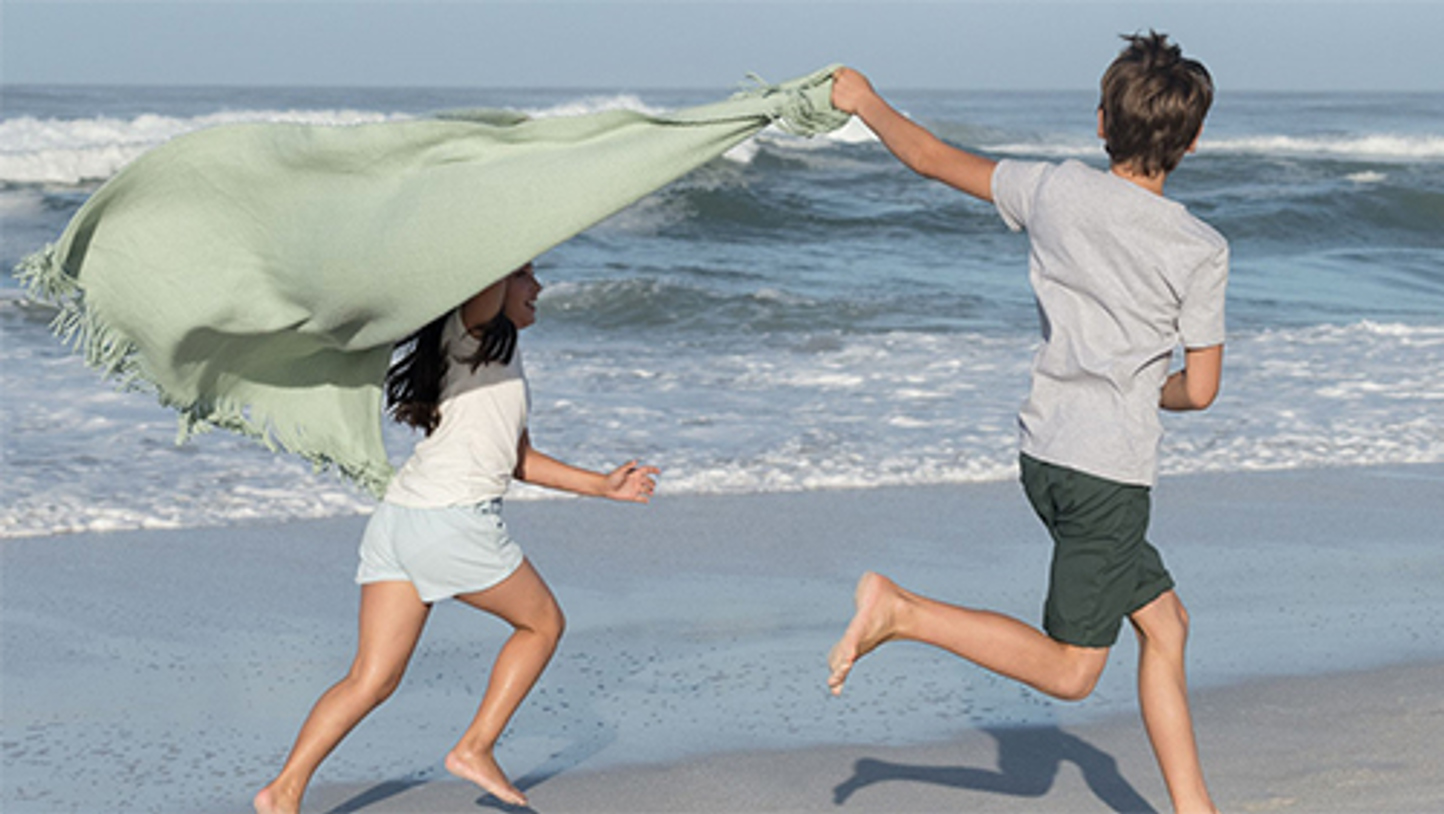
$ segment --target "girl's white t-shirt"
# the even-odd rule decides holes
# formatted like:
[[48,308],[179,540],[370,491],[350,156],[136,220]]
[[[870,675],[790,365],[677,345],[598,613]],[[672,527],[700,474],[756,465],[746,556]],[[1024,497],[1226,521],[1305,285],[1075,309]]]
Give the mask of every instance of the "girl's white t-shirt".
[[442,352],[449,356],[439,405],[440,422],[433,432],[417,444],[411,456],[394,476],[384,496],[386,502],[420,509],[473,504],[505,495],[517,466],[518,444],[527,426],[530,398],[518,346],[509,365],[495,363],[478,365],[475,370],[464,359],[476,353],[480,343],[465,330],[459,309],[448,318],[442,337]]

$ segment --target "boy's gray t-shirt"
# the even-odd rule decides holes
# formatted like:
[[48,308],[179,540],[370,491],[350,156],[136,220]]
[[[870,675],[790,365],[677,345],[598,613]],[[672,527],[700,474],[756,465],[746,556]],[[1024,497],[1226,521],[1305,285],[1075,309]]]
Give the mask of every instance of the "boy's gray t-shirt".
[[1180,205],[1112,174],[1071,160],[1060,164],[1004,160],[996,166],[992,183],[993,201],[1006,224],[1015,231],[1026,229],[1030,238],[1030,278],[1040,314],[1043,342],[1034,359],[1031,392],[1019,415],[1022,452],[1035,458],[1122,483],[1151,485],[1155,482],[1157,450],[1162,433],[1158,404],[1172,353],[1179,345],[1196,350],[1224,342],[1224,302],[1229,260],[1227,241]]

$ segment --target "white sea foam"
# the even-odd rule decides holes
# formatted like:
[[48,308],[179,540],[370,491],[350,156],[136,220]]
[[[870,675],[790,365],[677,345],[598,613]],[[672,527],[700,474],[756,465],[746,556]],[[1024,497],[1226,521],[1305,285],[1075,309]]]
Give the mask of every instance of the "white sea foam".
[[521,111],[535,118],[546,118],[588,115],[617,110],[633,111],[649,115],[660,115],[663,109],[648,105],[639,97],[632,94],[617,94],[615,95],[594,95],[540,108],[527,108]]
[[844,143],[868,143],[878,141],[878,137],[858,117],[853,117],[842,128],[825,135],[826,140]]
[[1354,158],[1363,158],[1379,160],[1444,160],[1444,136],[1425,135],[1365,134],[1339,137],[1306,137],[1282,135],[1267,135],[1237,138],[1212,139],[1205,137],[1200,146],[1200,153],[1219,153]]
[[0,120],[0,182],[24,184],[73,184],[107,179],[144,152],[177,136],[216,126],[241,123],[270,122],[345,126],[408,118],[404,116],[352,110],[251,110],[221,112],[191,117],[175,117],[146,114],[131,118],[100,117],[70,120],[44,119],[26,116]]
[[[1427,135],[1413,136],[1385,134],[1369,134],[1344,137],[1306,137],[1283,135],[1265,135],[1235,138],[1212,138],[1205,134],[1199,145],[1199,154],[1361,159],[1387,161],[1430,161],[1444,159],[1444,136]],[[1003,155],[1024,155],[1059,159],[1098,157],[1103,155],[1102,142],[1062,139],[1048,142],[1012,142],[979,145],[982,150]]]
[[1366,171],[1350,174],[1345,176],[1347,180],[1360,185],[1384,183],[1388,176],[1383,173],[1372,171]]
[[750,164],[756,158],[760,149],[755,139],[749,139],[738,144],[727,151],[722,156],[725,160],[744,165]]
[[[243,123],[270,122],[343,126],[414,118],[408,115],[344,109],[340,110],[235,110],[188,117],[145,114],[130,118],[103,117],[60,119],[25,116],[0,120],[0,183],[25,184],[75,184],[104,181],[141,154],[177,136],[215,126]],[[582,116],[621,110],[661,116],[666,109],[648,104],[634,94],[589,96],[543,107],[523,108],[520,112],[535,118]],[[866,127],[854,120],[840,130],[814,140],[797,139],[771,127],[765,136],[775,144],[797,147],[804,144],[851,143],[876,139]],[[757,147],[750,139],[727,153],[725,158],[747,165],[757,155]]]
[[1079,143],[1063,141],[1057,141],[1049,143],[1033,142],[1019,142],[979,145],[979,149],[995,154],[1006,156],[1025,156],[1056,159],[1097,157],[1103,154],[1101,143],[1095,141],[1087,143]]
[[[662,493],[743,493],[974,482],[1012,478],[1017,453],[1013,417],[1025,391],[1032,341],[1029,337],[901,333],[836,339],[815,349],[772,347],[738,350],[666,343],[614,342],[605,354],[529,336],[527,360],[534,391],[533,435],[543,446],[585,466],[602,468],[634,455],[663,466]],[[33,336],[15,342],[15,320],[7,319],[2,407],[10,414],[6,481],[0,489],[0,537],[102,529],[203,526],[257,518],[284,519],[361,513],[372,504],[369,497],[284,455],[276,457],[247,439],[214,432],[175,448],[173,417],[144,394],[117,394],[76,360]],[[1444,428],[1437,415],[1444,398],[1444,326],[1362,323],[1246,333],[1231,338],[1224,392],[1210,411],[1167,417],[1161,469],[1167,474],[1332,466],[1444,462]],[[394,458],[403,457],[415,437],[392,424],[386,434]],[[513,497],[536,500],[551,494],[520,488]],[[23,406],[41,403],[53,406],[41,413]]]

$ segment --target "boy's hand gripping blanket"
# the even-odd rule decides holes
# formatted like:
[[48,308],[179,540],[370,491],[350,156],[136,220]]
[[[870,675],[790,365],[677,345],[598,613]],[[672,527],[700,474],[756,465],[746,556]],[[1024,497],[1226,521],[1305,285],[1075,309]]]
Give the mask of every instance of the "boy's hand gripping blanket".
[[180,137],[146,153],[106,183],[81,208],[56,243],[22,261],[17,271],[33,297],[60,307],[53,328],[108,375],[156,388],[162,402],[181,411],[181,438],[210,425],[242,432],[337,469],[379,494],[392,474],[382,442],[382,384],[394,343],[520,265],[715,157],[773,123],[804,136],[836,129],[848,119],[830,105],[831,68],[804,78],[744,92],[726,101],[657,116],[626,111],[533,120],[480,113],[428,120],[345,127],[262,124],[219,127]]

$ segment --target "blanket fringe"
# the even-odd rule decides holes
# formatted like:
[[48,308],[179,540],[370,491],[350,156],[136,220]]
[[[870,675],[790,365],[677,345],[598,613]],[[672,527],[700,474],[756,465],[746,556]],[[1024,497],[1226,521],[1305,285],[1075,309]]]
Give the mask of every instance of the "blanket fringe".
[[339,474],[379,497],[383,494],[392,474],[390,468],[368,463],[349,463],[305,446],[293,433],[283,431],[267,416],[257,414],[253,405],[222,399],[179,400],[159,386],[146,372],[138,346],[112,327],[86,303],[82,287],[65,268],[52,243],[19,261],[13,274],[26,290],[29,299],[56,307],[57,312],[50,325],[51,332],[74,351],[81,353],[87,365],[100,371],[103,377],[114,381],[124,390],[153,392],[161,405],[178,411],[177,445],[193,436],[216,428],[231,431],[257,440],[273,452],[281,448],[310,462],[315,472],[333,467]]

